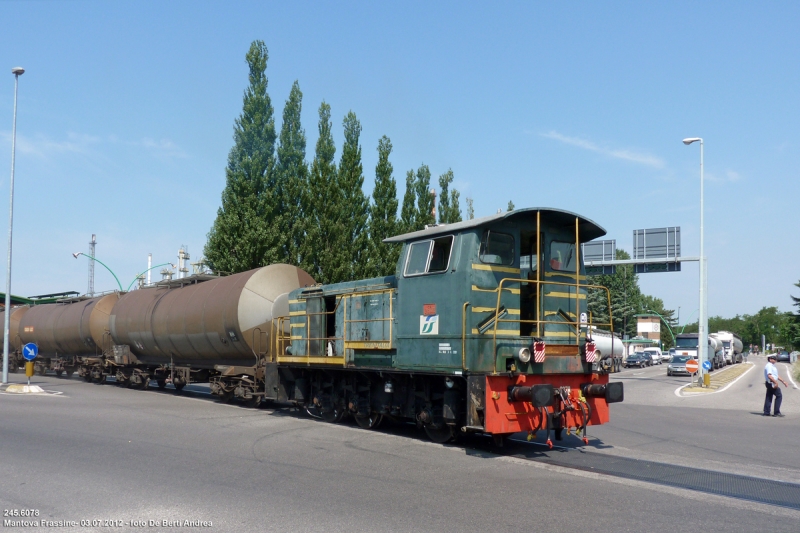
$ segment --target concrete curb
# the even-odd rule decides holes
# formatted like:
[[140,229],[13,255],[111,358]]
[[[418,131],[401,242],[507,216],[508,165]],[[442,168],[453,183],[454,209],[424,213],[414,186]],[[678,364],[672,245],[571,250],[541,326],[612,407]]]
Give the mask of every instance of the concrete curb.
[[[691,384],[687,384],[677,388],[674,392],[676,396],[684,398],[704,396],[722,392],[726,390],[738,381],[754,368],[756,364],[748,362],[749,363],[739,363],[742,365],[748,365],[750,368],[741,372],[741,374],[720,388],[713,390],[706,390],[706,389],[695,392],[694,391],[690,392],[683,391],[683,389],[691,386]],[[716,374],[715,378],[721,374]],[[737,369],[742,367],[734,367]],[[712,379],[713,384],[714,379]]]

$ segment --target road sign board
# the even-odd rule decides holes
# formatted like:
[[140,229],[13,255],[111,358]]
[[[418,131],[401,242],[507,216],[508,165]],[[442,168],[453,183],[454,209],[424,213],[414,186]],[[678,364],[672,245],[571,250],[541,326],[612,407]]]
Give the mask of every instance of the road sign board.
[[709,361],[707,360],[703,362],[703,368],[708,371],[711,370],[712,366],[712,363]]
[[38,355],[38,346],[34,343],[29,343],[25,345],[24,344],[22,352],[24,358],[28,361],[33,361]]
[[686,361],[685,365],[686,371],[692,374],[696,373],[699,369],[699,365],[697,361],[693,359],[689,359],[691,360]]

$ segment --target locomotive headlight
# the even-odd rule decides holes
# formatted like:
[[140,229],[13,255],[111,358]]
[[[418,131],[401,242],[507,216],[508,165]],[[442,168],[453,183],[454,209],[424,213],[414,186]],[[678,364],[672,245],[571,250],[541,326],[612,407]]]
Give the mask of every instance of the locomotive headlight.
[[521,363],[527,363],[530,361],[531,357],[531,352],[529,348],[528,347],[524,347],[519,350],[517,357],[518,359]]

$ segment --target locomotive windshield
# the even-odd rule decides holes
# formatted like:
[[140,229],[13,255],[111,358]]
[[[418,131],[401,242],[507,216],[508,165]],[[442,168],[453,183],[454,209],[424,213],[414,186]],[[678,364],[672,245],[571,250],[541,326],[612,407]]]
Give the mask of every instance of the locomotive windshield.
[[552,241],[550,249],[550,265],[552,270],[573,272],[576,270],[575,261],[575,247],[574,243],[556,241]]
[[511,235],[489,231],[485,231],[481,242],[480,255],[480,261],[486,264],[505,265],[511,266],[514,263],[515,253],[514,239]]
[[405,276],[424,275],[422,274],[445,272],[448,268],[454,236],[447,236],[439,238],[417,242],[410,245],[405,270]]

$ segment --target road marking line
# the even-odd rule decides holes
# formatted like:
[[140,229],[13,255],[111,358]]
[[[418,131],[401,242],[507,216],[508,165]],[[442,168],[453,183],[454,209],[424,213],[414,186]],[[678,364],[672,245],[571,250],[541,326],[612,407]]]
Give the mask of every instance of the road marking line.
[[791,368],[788,364],[784,364],[787,370],[787,375],[789,379],[792,382],[794,390],[799,388],[796,382],[793,380],[792,375]]

